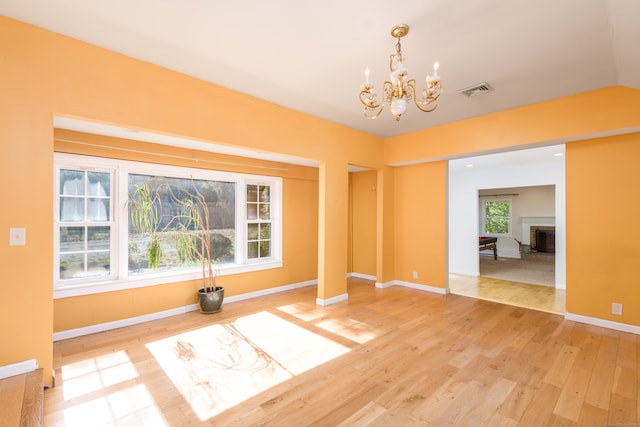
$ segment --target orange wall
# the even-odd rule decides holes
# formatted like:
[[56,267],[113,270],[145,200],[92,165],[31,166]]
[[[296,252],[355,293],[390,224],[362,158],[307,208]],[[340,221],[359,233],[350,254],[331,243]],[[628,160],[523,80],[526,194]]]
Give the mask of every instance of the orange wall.
[[404,162],[415,162],[422,159],[437,159],[511,147],[516,147],[547,142],[561,143],[571,138],[615,130],[635,127],[640,125],[640,90],[617,86],[604,89],[597,90],[456,122],[390,138],[385,141],[385,164],[400,164]]
[[[28,244],[22,248],[0,244],[0,259],[5,267],[0,292],[0,366],[35,358],[48,377],[52,367],[52,340],[54,309],[52,297],[53,259],[53,115],[77,118],[137,129],[312,159],[321,164],[329,159],[332,166],[322,178],[324,193],[318,193],[319,182],[285,181],[284,189],[302,197],[306,204],[303,208],[285,199],[285,222],[294,214],[316,209],[312,217],[323,222],[318,244],[324,249],[317,256],[319,287],[326,298],[341,294],[346,290],[347,175],[347,165],[351,163],[376,168],[382,167],[383,141],[379,138],[297,112],[193,78],[0,16],[0,170],[5,182],[20,183],[2,188],[2,199],[6,206],[0,219],[0,240],[7,243],[9,227],[26,227]],[[299,261],[296,253],[313,255],[318,252],[297,241],[295,224],[285,230],[284,262],[288,268],[229,278],[229,287],[238,286],[233,292],[289,284],[305,279],[316,261]],[[168,286],[166,295],[143,309],[132,308],[144,302],[144,289],[107,296],[129,301],[121,315],[154,311],[169,304],[170,294],[184,295],[180,289]],[[97,321],[109,318],[104,309],[95,308]],[[72,322],[59,315],[57,327],[63,329]],[[62,312],[70,301],[56,303],[56,313]],[[298,261],[304,265],[305,274],[298,273]]]
[[[3,186],[2,197],[5,207],[0,218],[0,242],[8,242],[9,227],[27,228],[27,246],[13,247],[0,243],[3,277],[0,287],[0,366],[35,358],[47,374],[51,372],[54,305],[51,297],[53,270],[53,115],[67,116],[160,133],[314,159],[320,164],[317,183],[300,179],[285,179],[285,191],[304,196],[306,207],[285,199],[286,216],[316,210],[318,250],[296,240],[300,225],[286,225],[284,263],[300,261],[292,251],[303,250],[317,259],[301,261],[304,266],[240,275],[227,282],[240,291],[260,283],[264,288],[297,282],[317,263],[320,298],[330,298],[346,292],[348,213],[348,164],[356,164],[378,170],[376,249],[376,269],[379,281],[402,280],[411,281],[411,271],[419,271],[418,283],[444,287],[446,278],[446,164],[442,162],[395,168],[382,165],[421,161],[536,143],[640,126],[640,90],[621,87],[613,87],[480,117],[383,140],[376,137],[294,111],[0,16],[0,177],[12,185]],[[605,317],[604,311],[583,302],[595,288],[572,281],[582,258],[568,260],[568,306],[588,316]],[[626,264],[618,264],[622,269],[613,272],[609,292],[601,289],[604,301],[630,295],[636,273]],[[613,166],[599,162],[598,175],[611,174],[610,184],[629,188],[627,178]],[[169,286],[163,297],[141,310],[149,313],[167,305],[165,301],[184,292],[178,287]],[[593,206],[583,198],[572,199],[568,194],[567,212],[582,212]],[[121,294],[131,308],[143,302],[143,289]],[[632,244],[627,234],[609,238],[609,248],[624,249]],[[578,177],[587,170],[590,160],[579,156],[570,162]],[[62,301],[56,304],[56,313],[67,309]],[[69,320],[56,316],[64,330]],[[640,325],[637,319],[627,317],[623,320]],[[99,319],[108,317],[95,308]],[[127,309],[120,314],[128,317],[133,311]]]
[[[568,144],[566,150],[567,226],[567,312],[640,326],[640,270],[638,266],[640,258],[640,230],[637,225],[640,218],[640,166],[640,132],[628,135],[577,142]],[[614,302],[623,304],[623,316],[611,315],[611,306]]]
[[[572,313],[640,326],[636,286],[638,252],[633,249],[634,233],[627,228],[635,222],[638,210],[635,183],[640,181],[637,173],[640,143],[637,132],[640,127],[640,90],[618,86],[589,92],[427,129],[385,140],[385,164],[398,164],[475,154],[506,147],[527,147],[544,142],[559,143],[568,142],[566,178],[567,242],[567,310]],[[409,182],[421,178],[412,165],[395,167],[396,192],[395,233],[395,278],[403,281],[419,261],[407,260],[414,248],[406,231],[404,237],[401,230],[418,229],[423,221],[411,209],[420,210],[409,204],[410,194],[400,195],[415,190]],[[619,202],[625,213],[614,219],[600,210],[592,211],[601,196],[606,200]],[[623,316],[611,316],[611,302],[624,303]],[[435,199],[429,209],[444,210],[447,198]],[[598,241],[584,236],[585,229],[599,237]],[[626,136],[603,137],[613,133],[626,133]],[[438,224],[444,229],[447,225],[444,219]],[[444,181],[435,181],[436,185],[446,185]],[[439,248],[446,252],[446,242]]]
[[351,217],[350,246],[351,272],[372,276],[376,276],[376,223],[377,217],[376,213],[377,205],[377,171],[372,171],[351,173]]
[[[283,268],[239,275],[224,276],[219,279],[219,284],[225,286],[225,296],[231,296],[251,292],[275,286],[313,280],[317,277],[317,241],[318,169],[205,152],[57,129],[54,132],[54,151],[60,152],[190,167],[194,167],[283,177],[283,257],[286,261]],[[157,286],[59,299],[54,300],[54,333],[186,306],[196,302],[195,289],[201,286],[198,280]]]
[[[395,279],[402,281],[442,288],[446,288],[448,271],[447,262],[447,178],[448,170],[446,161],[434,162],[396,168],[395,175],[395,259]],[[413,278],[413,271],[418,272],[418,279]]]

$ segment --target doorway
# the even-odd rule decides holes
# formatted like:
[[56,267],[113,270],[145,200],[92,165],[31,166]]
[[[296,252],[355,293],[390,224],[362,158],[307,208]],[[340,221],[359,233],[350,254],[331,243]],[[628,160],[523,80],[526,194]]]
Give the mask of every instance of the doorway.
[[[565,254],[565,194],[564,145],[560,145],[463,159],[451,160],[449,164],[449,291],[486,299],[499,299],[503,302],[520,306],[527,306],[526,298],[534,308],[553,312],[564,313],[564,298],[566,269]],[[478,238],[487,232],[483,222],[483,200],[510,199],[510,229],[506,232],[498,233],[497,260],[491,254],[479,254]],[[530,226],[553,227],[553,250],[547,247],[550,252],[543,252],[531,247]],[[543,238],[551,245],[551,237],[548,232]]]

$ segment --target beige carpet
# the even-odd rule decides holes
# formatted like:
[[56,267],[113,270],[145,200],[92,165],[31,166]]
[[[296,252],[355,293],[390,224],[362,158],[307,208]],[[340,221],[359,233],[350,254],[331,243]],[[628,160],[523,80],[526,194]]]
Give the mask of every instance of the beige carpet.
[[555,257],[552,255],[538,254],[523,254],[523,259],[501,258],[495,260],[491,257],[487,256],[480,256],[480,276],[523,283],[555,287]]

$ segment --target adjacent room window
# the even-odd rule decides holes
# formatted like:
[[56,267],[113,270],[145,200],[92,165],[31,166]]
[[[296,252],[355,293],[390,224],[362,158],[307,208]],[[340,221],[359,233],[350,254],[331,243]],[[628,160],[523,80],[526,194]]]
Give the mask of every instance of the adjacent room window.
[[[54,295],[59,297],[152,285],[198,278],[202,270],[199,262],[182,259],[177,249],[176,228],[181,226],[174,219],[179,205],[173,197],[182,198],[190,192],[200,192],[207,202],[211,235],[211,252],[216,268],[224,274],[229,274],[281,267],[282,228],[281,223],[282,178],[148,164],[67,154],[55,154],[55,161],[55,272]],[[158,220],[151,233],[137,232],[129,204],[137,189],[146,185],[154,195],[152,205]],[[151,259],[153,252],[148,250],[152,240],[156,242],[162,254],[158,263]]]
[[511,234],[511,199],[487,199],[482,201],[482,227],[481,234],[492,236],[507,236]]

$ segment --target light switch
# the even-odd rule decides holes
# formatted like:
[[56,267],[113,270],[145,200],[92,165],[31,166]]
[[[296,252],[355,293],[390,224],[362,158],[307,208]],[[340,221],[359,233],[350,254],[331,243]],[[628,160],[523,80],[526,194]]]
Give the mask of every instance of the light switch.
[[24,228],[10,228],[10,234],[9,245],[12,246],[21,246],[26,244],[26,229]]

